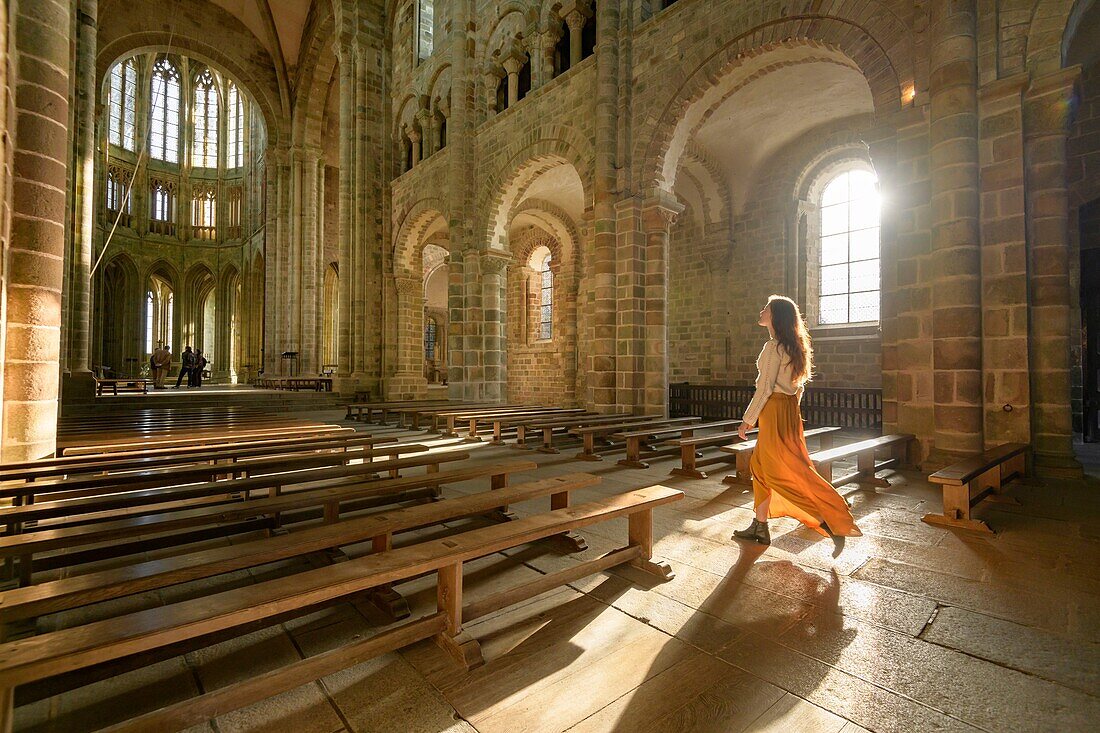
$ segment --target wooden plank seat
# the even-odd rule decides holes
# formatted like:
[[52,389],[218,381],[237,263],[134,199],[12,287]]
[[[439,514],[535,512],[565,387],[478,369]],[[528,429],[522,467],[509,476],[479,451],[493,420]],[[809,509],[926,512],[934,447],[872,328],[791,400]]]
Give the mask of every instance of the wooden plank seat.
[[402,455],[427,451],[430,447],[420,444],[394,444],[375,448],[364,446],[332,446],[340,449],[316,453],[314,445],[299,452],[288,448],[260,450],[253,455],[239,452],[214,454],[215,458],[232,462],[200,462],[181,465],[132,465],[124,470],[90,473],[43,481],[15,483],[0,486],[0,497],[14,498],[16,504],[31,503],[44,497],[51,500],[58,500],[210,481],[225,477],[245,477],[337,465],[346,465],[353,461],[362,461],[368,464],[381,457],[395,459]]
[[352,428],[335,425],[319,424],[310,426],[293,426],[276,428],[249,429],[230,432],[214,432],[195,434],[189,437],[167,438],[151,438],[144,440],[119,441],[115,440],[104,442],[98,441],[58,446],[58,454],[66,456],[141,450],[151,450],[181,446],[191,446],[217,444],[283,437],[300,437],[325,433],[351,432]]
[[583,417],[596,417],[600,414],[581,409],[564,409],[550,416],[543,414],[503,417],[496,417],[486,421],[492,424],[493,438],[488,442],[492,445],[505,445],[503,435],[505,431],[515,431],[518,438],[521,429],[533,419],[553,419]]
[[[681,461],[680,466],[670,470],[670,475],[699,479],[705,479],[709,475],[700,467],[717,463],[727,463],[735,461],[735,457],[722,453],[702,460],[701,448],[722,446],[742,442],[739,433],[735,430],[730,430],[707,434],[668,440],[663,444],[679,448]],[[753,429],[746,434],[755,436],[758,431]],[[739,425],[741,420],[732,421]]]
[[[1030,446],[1022,443],[1008,443],[989,449],[981,454],[946,467],[930,475],[928,481],[941,485],[943,493],[943,514],[928,513],[921,519],[926,523],[938,526],[959,528],[988,533],[994,532],[984,521],[972,517],[971,509],[986,498],[1000,495],[1004,485],[1013,478],[1030,475]],[[1003,500],[1012,501],[1007,497],[999,497]]]
[[[222,633],[268,625],[324,604],[342,601],[366,590],[437,572],[437,612],[383,632],[369,639],[295,663],[275,673],[227,687],[121,724],[116,730],[146,731],[179,729],[270,696],[364,660],[363,654],[395,649],[417,640],[431,638],[467,668],[483,664],[478,641],[463,631],[463,623],[600,571],[626,563],[664,579],[672,576],[667,564],[653,560],[652,509],[683,498],[682,491],[656,486],[366,556],[246,586],[0,644],[0,716],[9,721],[14,717],[15,687],[124,659],[197,645]],[[628,518],[627,547],[466,605],[463,600],[463,564],[472,560],[618,517]]]
[[49,465],[34,465],[17,468],[6,465],[0,466],[0,484],[14,482],[30,482],[65,476],[71,477],[96,473],[122,473],[141,470],[208,463],[232,464],[236,461],[266,456],[278,456],[328,451],[353,452],[352,458],[363,458],[358,453],[364,450],[376,450],[385,455],[383,448],[389,444],[396,450],[397,439],[393,437],[375,437],[365,433],[335,436],[327,438],[253,443],[233,443],[220,446],[195,446],[192,451],[174,450],[163,454],[127,453],[113,453],[90,456],[78,456],[49,460]]
[[442,412],[436,412],[429,416],[431,423],[430,431],[438,431],[442,435],[449,437],[457,436],[456,424],[460,422],[465,423],[472,419],[482,417],[491,418],[495,416],[504,416],[528,414],[535,410],[544,415],[546,408],[535,408],[521,405],[517,406],[485,407],[480,408],[451,410]]
[[425,400],[423,401],[389,402],[370,402],[358,401],[348,404],[345,420],[354,420],[361,421],[365,418],[368,422],[372,422],[374,412],[387,408],[406,406],[413,404],[420,404],[426,406],[454,404],[460,404],[450,400]]
[[[397,409],[393,411],[398,417],[397,426],[413,429],[425,429],[432,430],[437,429],[437,422],[433,419],[436,413],[453,411],[455,407],[448,406],[433,408],[411,408]],[[498,403],[476,403],[465,407],[465,409],[501,409],[507,407],[516,407],[516,405],[506,405]],[[422,423],[426,420],[430,423],[426,428]]]
[[641,454],[643,447],[647,447],[650,442],[670,436],[679,435],[681,439],[691,438],[696,430],[723,428],[740,424],[741,420],[723,420],[704,423],[689,423],[688,425],[670,426],[653,429],[648,428],[622,431],[612,434],[612,439],[625,441],[626,447],[626,457],[618,461],[619,465],[635,468],[649,468],[649,464],[643,461]]
[[96,391],[96,396],[102,396],[106,390],[110,390],[112,395],[117,395],[120,389],[125,392],[139,392],[143,394],[147,394],[149,385],[154,381],[146,378],[106,378],[92,377],[95,379]]
[[494,435],[498,434],[503,428],[502,421],[528,418],[550,418],[585,413],[584,408],[564,408],[536,407],[515,411],[510,411],[498,413],[478,414],[463,417],[460,421],[468,424],[465,440],[469,442],[481,442],[479,431],[481,425],[492,426],[496,424],[501,427],[496,428]]
[[[821,450],[814,452],[810,456],[816,470],[834,486],[838,488],[850,483],[864,484],[886,488],[890,485],[888,481],[876,477],[876,471],[903,466],[907,462],[908,446],[915,437],[910,434],[890,434]],[[833,463],[838,460],[855,456],[856,470],[837,478],[833,477]],[[886,460],[876,461],[876,452],[889,450],[892,456]]]
[[[735,463],[735,473],[726,476],[722,482],[728,485],[742,485],[751,486],[751,475],[750,468],[751,458],[757,442],[755,439],[735,443],[730,445],[722,446],[720,450],[734,455]],[[805,438],[816,437],[821,448],[829,448],[832,444],[832,434],[841,429],[840,427],[821,427],[803,431]]]
[[[259,529],[275,529],[285,524],[321,518],[328,522],[336,521],[341,513],[405,501],[438,498],[443,484],[489,477],[491,488],[506,487],[510,473],[534,470],[536,464],[520,461],[479,466],[465,466],[382,480],[360,470],[362,466],[339,467],[256,479],[239,479],[248,489],[232,494],[224,493],[225,485],[196,484],[174,500],[125,505],[106,511],[92,511],[76,516],[52,512],[23,533],[0,536],[0,559],[19,558],[19,576],[23,584],[29,584],[33,572],[137,553],[151,548],[172,547],[205,538]],[[63,550],[62,554],[38,557]],[[208,530],[216,524],[221,531]],[[507,507],[500,506],[502,517]]]
[[628,424],[641,423],[660,418],[660,415],[635,415],[615,414],[613,415],[596,415],[588,416],[584,415],[546,420],[539,420],[523,423],[516,426],[517,433],[515,447],[522,449],[527,449],[526,439],[529,432],[541,433],[541,445],[536,449],[541,453],[556,454],[560,452],[553,444],[554,433],[569,435],[569,431],[574,428],[608,424]]
[[595,441],[599,439],[606,444],[611,436],[624,430],[647,430],[672,426],[679,426],[687,424],[700,422],[702,418],[693,416],[678,418],[659,418],[647,421],[623,421],[607,424],[589,425],[569,429],[569,434],[579,437],[583,440],[582,450],[574,457],[581,460],[599,461],[604,459],[596,451]]
[[181,437],[187,434],[199,434],[209,432],[230,432],[234,431],[279,428],[310,427],[321,423],[298,419],[277,419],[270,416],[242,417],[231,416],[227,417],[210,416],[193,418],[181,416],[174,416],[163,419],[150,418],[128,421],[120,421],[113,424],[101,424],[94,418],[85,421],[82,426],[63,429],[62,436],[68,443],[81,436],[101,437],[100,442],[111,442],[120,437],[132,439],[149,434],[160,437]]
[[[386,511],[303,528],[286,533],[233,545],[200,550],[45,582],[0,593],[0,623],[8,623],[248,568],[369,541],[374,552],[392,549],[392,535],[409,530],[494,511],[502,504],[512,504],[549,496],[551,509],[569,506],[569,492],[597,484],[600,479],[589,474],[577,473],[510,486],[505,486],[439,501],[391,509]],[[508,476],[496,466],[490,476]]]

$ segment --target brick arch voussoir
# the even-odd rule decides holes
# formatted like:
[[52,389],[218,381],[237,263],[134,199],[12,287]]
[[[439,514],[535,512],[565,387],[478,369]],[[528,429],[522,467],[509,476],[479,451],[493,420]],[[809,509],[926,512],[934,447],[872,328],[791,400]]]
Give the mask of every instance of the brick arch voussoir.
[[443,202],[434,198],[425,198],[414,202],[400,219],[400,225],[396,228],[397,233],[394,240],[392,262],[395,276],[419,277],[418,268],[419,258],[424,245],[428,243],[424,235],[430,225],[441,217],[445,222],[449,222]]
[[864,74],[871,91],[877,117],[886,118],[901,109],[901,80],[899,65],[892,60],[886,49],[899,47],[898,28],[891,26],[888,36],[881,38],[872,37],[865,28],[843,18],[816,16],[771,21],[742,34],[701,62],[663,106],[661,114],[645,129],[639,131],[635,160],[641,161],[641,169],[635,179],[639,181],[641,190],[668,189],[662,174],[665,156],[671,147],[677,126],[691,107],[702,99],[705,93],[746,60],[785,46],[817,45],[823,48],[835,48],[850,58]]

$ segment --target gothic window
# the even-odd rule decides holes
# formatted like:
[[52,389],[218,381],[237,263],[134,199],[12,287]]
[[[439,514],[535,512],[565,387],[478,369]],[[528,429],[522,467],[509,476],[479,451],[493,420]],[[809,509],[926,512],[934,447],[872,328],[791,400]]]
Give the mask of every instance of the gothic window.
[[135,125],[137,69],[135,60],[131,58],[115,66],[111,72],[110,83],[108,130],[109,143],[129,151],[135,151]]
[[151,354],[153,350],[154,330],[156,304],[153,293],[150,289],[146,296],[146,313],[145,336],[145,352]]
[[216,236],[216,196],[213,187],[200,188],[196,187],[192,201],[192,223],[194,236],[199,239],[213,240]]
[[425,322],[424,341],[424,350],[425,358],[434,361],[435,357],[437,338],[437,324],[434,318],[427,318]]
[[241,209],[242,189],[239,187],[233,187],[228,190],[228,209],[227,238],[232,239],[237,239],[241,238]]
[[843,172],[832,178],[824,188],[820,202],[819,323],[823,325],[874,322],[879,320],[880,279],[879,274],[879,238],[880,202],[875,175],[869,170],[856,169]]
[[425,60],[431,56],[434,50],[434,0],[418,0],[418,7],[416,23],[416,38],[417,62]]
[[173,324],[174,296],[170,283],[158,275],[154,275],[150,277],[149,287],[146,294],[145,311],[145,325],[144,342],[146,354],[150,354],[154,349],[171,342]]
[[192,154],[192,165],[196,167],[216,168],[218,164],[218,118],[219,106],[217,85],[211,70],[207,69],[197,76],[194,86],[193,120],[194,132]]
[[155,63],[153,71],[151,91],[150,134],[150,154],[154,159],[172,163],[179,163],[180,91],[180,79],[178,70],[168,59],[162,58]]
[[175,232],[175,193],[173,185],[155,179],[150,186],[150,230],[155,233],[170,235]]
[[226,164],[228,168],[238,168],[244,166],[244,105],[238,87],[232,83],[227,83],[227,159]]

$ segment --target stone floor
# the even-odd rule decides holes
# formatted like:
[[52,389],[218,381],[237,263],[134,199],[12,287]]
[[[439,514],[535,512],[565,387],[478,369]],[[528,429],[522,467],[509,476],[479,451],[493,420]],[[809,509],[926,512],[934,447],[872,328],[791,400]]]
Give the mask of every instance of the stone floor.
[[[864,534],[840,548],[787,520],[773,521],[773,543],[768,549],[731,542],[730,534],[751,518],[751,494],[719,483],[669,478],[670,458],[644,470],[475,445],[473,460],[537,458],[541,468],[514,481],[578,471],[600,474],[602,485],[578,493],[576,501],[656,483],[679,486],[688,496],[656,513],[656,552],[671,562],[677,577],[658,586],[628,572],[603,573],[490,616],[467,627],[482,643],[486,666],[465,674],[430,642],[365,663],[221,718],[199,730],[319,733],[382,731],[403,733],[555,731],[810,731],[823,733],[961,731],[1086,731],[1100,723],[1100,480],[1016,483],[1010,491],[1020,504],[984,504],[980,513],[999,533],[988,537],[937,529],[918,520],[938,505],[938,494],[918,473],[889,473],[890,489],[843,489]],[[16,731],[86,731],[374,633],[383,622],[369,608],[346,604],[17,708]],[[469,600],[578,560],[540,544],[467,564],[466,590]],[[232,587],[288,570],[270,566],[40,620],[43,629],[174,600],[210,588]],[[580,558],[598,555],[625,543],[625,520],[585,529],[590,548]],[[434,608],[434,578],[399,586],[417,612]],[[534,504],[514,507],[521,514],[545,509]]]

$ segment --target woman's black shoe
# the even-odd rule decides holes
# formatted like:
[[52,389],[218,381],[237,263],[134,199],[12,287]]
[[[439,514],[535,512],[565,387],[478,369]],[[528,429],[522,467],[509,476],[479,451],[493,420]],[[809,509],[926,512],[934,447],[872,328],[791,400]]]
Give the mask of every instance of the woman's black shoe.
[[749,527],[743,530],[738,530],[734,532],[733,538],[740,539],[753,540],[764,545],[770,545],[770,534],[767,522],[761,522],[755,519]]

